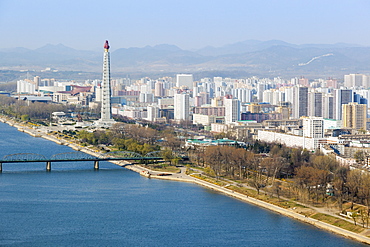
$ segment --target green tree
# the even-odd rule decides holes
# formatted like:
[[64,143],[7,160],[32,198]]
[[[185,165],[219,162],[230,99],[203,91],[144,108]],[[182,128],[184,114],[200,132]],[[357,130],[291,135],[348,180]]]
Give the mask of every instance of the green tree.
[[25,121],[23,122],[28,121],[29,121],[29,115],[25,114],[21,116],[21,121]]
[[125,140],[121,138],[113,138],[112,142],[115,147],[119,150],[125,150],[126,148],[125,144]]
[[170,149],[165,149],[167,150],[163,150],[161,153],[161,154],[163,158],[167,163],[168,161],[171,166],[173,161],[173,160],[175,157],[173,153]]

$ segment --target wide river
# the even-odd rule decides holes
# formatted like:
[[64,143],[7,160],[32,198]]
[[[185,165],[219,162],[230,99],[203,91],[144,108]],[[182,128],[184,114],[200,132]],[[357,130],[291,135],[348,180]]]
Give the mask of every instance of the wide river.
[[[280,215],[251,205],[193,184],[144,178],[138,174],[107,162],[100,163],[100,171],[93,171],[93,162],[79,162],[75,163],[53,163],[51,172],[46,172],[44,163],[18,164],[3,164],[3,172],[0,176],[0,246],[327,246],[366,246]],[[20,132],[6,124],[0,123],[0,158],[7,154],[20,153],[36,153],[48,156],[54,154],[74,151],[68,147],[59,145],[41,138],[35,138]]]

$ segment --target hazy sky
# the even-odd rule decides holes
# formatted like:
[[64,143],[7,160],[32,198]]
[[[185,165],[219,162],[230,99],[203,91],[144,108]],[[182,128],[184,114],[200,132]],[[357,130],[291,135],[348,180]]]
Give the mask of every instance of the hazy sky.
[[113,49],[162,44],[173,44],[185,49],[192,49],[201,48],[208,45],[215,46],[220,46],[250,39],[265,40],[277,39],[296,44],[315,43],[322,43],[331,44],[341,42],[370,46],[370,0],[228,0],[100,0],[0,0],[0,48],[23,47],[34,49],[49,44],[61,44],[78,49],[97,49],[103,46],[105,39],[109,40]]

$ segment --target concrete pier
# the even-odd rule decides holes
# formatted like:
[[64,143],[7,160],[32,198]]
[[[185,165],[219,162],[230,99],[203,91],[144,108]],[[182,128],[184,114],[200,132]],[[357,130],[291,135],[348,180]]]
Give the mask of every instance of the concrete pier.
[[49,162],[46,162],[46,171],[51,171],[51,161],[47,161]]
[[94,161],[94,168],[95,170],[99,170],[99,161]]

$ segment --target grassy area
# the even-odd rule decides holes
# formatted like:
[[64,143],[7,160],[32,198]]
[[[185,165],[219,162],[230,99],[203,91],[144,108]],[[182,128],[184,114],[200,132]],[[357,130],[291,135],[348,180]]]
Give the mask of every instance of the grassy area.
[[217,180],[213,178],[207,177],[209,176],[204,176],[200,174],[193,174],[190,176],[206,181],[212,183],[216,185],[223,186],[227,185],[228,184],[220,180]]
[[[208,172],[204,169],[206,168],[200,167],[196,167],[189,165],[184,165],[188,168],[186,172],[188,174],[186,175],[190,175],[194,173],[199,173],[199,171],[204,172]],[[193,168],[195,169],[192,169]]]
[[274,197],[264,192],[260,192],[260,194],[258,194],[256,190],[247,188],[246,187],[230,186],[228,188],[233,190],[242,194],[244,194],[263,201],[279,206],[283,208],[297,208],[304,209],[308,207],[306,207],[293,201],[282,200],[281,198]]
[[179,168],[175,166],[165,166],[157,165],[155,166],[149,166],[148,168],[154,171],[168,172],[173,173],[180,173],[180,168]]
[[332,216],[320,213],[316,213],[310,217],[329,224],[340,227],[341,228],[357,233],[360,233],[365,229],[358,225],[355,225],[349,222],[342,219],[337,218]]

